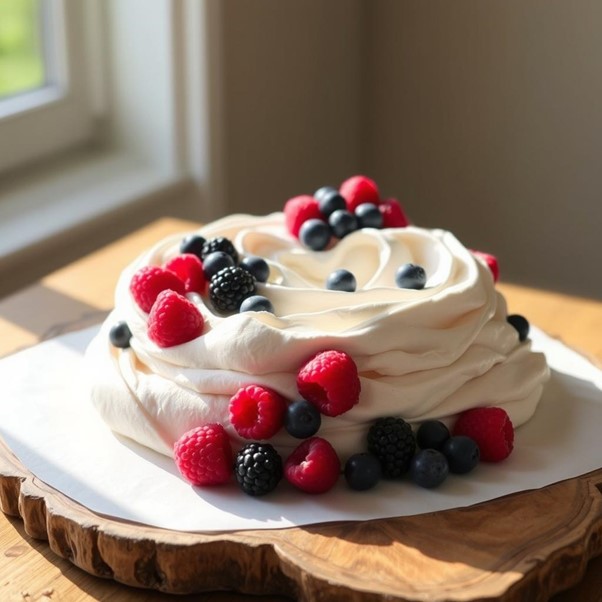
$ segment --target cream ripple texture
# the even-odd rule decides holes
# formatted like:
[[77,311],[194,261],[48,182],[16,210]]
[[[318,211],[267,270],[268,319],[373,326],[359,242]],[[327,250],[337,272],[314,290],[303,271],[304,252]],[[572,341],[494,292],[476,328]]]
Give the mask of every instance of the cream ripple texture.
[[[147,338],[147,315],[139,309],[129,292],[129,281],[136,270],[145,265],[160,265],[178,253],[181,236],[171,237],[156,244],[123,271],[116,289],[115,307],[86,353],[86,366],[90,374],[92,402],[111,429],[161,453],[171,456],[173,444],[185,431],[208,422],[222,422],[235,440],[239,439],[228,420],[228,400],[242,386],[253,383],[272,387],[290,400],[298,398],[295,382],[297,370],[316,352],[332,348],[346,351],[358,365],[362,389],[359,403],[343,415],[324,419],[318,434],[333,443],[342,459],[365,448],[365,436],[370,424],[379,416],[399,416],[415,424],[432,417],[450,422],[460,411],[477,406],[505,407],[516,427],[533,416],[549,373],[544,355],[530,351],[530,341],[519,342],[516,330],[506,322],[506,301],[496,289],[489,269],[448,231],[413,227],[378,230],[366,229],[352,233],[328,250],[317,253],[304,248],[286,231],[282,212],[263,217],[232,215],[201,228],[198,233],[205,237],[226,236],[232,240],[240,253],[264,257],[270,265],[270,279],[257,290],[272,301],[276,315],[265,312],[219,315],[212,310],[210,302],[198,295],[189,295],[206,319],[203,336],[176,347],[160,348]],[[428,280],[423,291],[396,288],[395,270],[407,261],[424,266]],[[340,267],[352,271],[358,283],[356,293],[324,290],[327,274]],[[130,350],[116,350],[109,344],[109,329],[118,320],[126,320],[133,334]],[[282,431],[272,441],[284,455],[300,443]]]

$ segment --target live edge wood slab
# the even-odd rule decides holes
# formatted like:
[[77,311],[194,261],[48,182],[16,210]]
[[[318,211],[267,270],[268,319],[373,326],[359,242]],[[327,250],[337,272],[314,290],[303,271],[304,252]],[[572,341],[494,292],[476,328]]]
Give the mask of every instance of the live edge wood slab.
[[[556,600],[601,601],[600,560],[602,553],[602,469],[538,490],[524,492],[468,508],[410,517],[359,522],[342,522],[298,528],[204,534],[172,532],[96,515],[35,478],[0,440],[0,508],[6,515],[21,518],[25,534],[20,533],[19,523],[0,516],[0,599],[51,600],[165,600],[115,583],[175,594],[227,590],[242,594],[211,595],[212,600],[246,600],[244,594],[267,595],[271,599],[370,601],[383,600],[416,601],[542,601],[567,588],[575,588]],[[65,322],[92,320],[110,307],[115,279],[122,267],[141,250],[171,232],[191,230],[192,224],[165,219],[139,233],[61,271],[0,304],[1,354],[9,352],[70,326]],[[602,354],[590,327],[602,324],[602,304],[506,285],[504,289],[513,311],[525,313],[539,326],[596,359]],[[70,313],[28,326],[26,309],[44,301],[44,297],[64,297]],[[66,559],[86,572],[72,574],[60,558]],[[46,554],[43,545],[29,539],[48,541],[52,555]],[[42,554],[42,559],[30,555],[28,543]],[[582,315],[575,328],[575,310]]]

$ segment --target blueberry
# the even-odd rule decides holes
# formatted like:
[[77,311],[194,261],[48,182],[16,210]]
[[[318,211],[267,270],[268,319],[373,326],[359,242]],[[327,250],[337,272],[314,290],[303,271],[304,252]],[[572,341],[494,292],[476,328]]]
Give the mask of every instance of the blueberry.
[[439,450],[442,448],[444,443],[449,439],[450,435],[449,429],[447,427],[443,422],[436,420],[427,420],[422,423],[417,430],[416,435],[417,444],[421,449],[425,449],[429,448]]
[[326,288],[329,290],[334,290],[348,292],[353,292],[356,290],[357,284],[355,277],[351,272],[345,269],[337,269],[329,275],[326,281]]
[[207,255],[203,261],[203,269],[206,279],[209,280],[223,268],[234,266],[235,262],[232,256],[222,251],[217,251]]
[[374,455],[368,452],[353,454],[347,461],[344,468],[344,475],[347,482],[350,487],[355,490],[361,491],[370,489],[374,487],[382,477],[382,468],[379,459]]
[[320,203],[324,197],[330,195],[328,194],[337,193],[338,195],[338,189],[332,186],[323,186],[316,191],[313,196],[316,201]]
[[305,246],[315,251],[319,251],[326,248],[331,238],[331,232],[327,223],[319,219],[313,218],[304,222],[299,231],[299,238]]
[[242,301],[239,311],[241,312],[259,312],[263,311],[265,312],[274,313],[274,309],[271,301],[264,296],[260,295],[253,295],[248,297]]
[[433,488],[438,486],[445,480],[449,473],[449,466],[446,458],[440,451],[433,449],[422,449],[415,454],[410,462],[410,477],[413,482],[418,485],[425,488]]
[[120,321],[115,324],[111,327],[109,334],[109,338],[112,345],[118,348],[128,348],[130,345],[130,341],[132,334],[129,327],[125,321]]
[[312,436],[318,432],[321,424],[321,415],[317,407],[303,399],[289,403],[285,417],[285,428],[288,433],[295,438],[304,439]]
[[530,328],[529,322],[522,315],[515,314],[507,316],[507,321],[515,328],[518,333],[519,337],[519,341],[523,342],[526,340],[529,334]]
[[396,273],[395,278],[396,283],[399,288],[402,288],[419,290],[424,288],[427,279],[425,270],[421,266],[409,263],[407,263],[399,267]]
[[383,215],[379,209],[378,206],[372,203],[361,203],[355,210],[355,214],[358,220],[359,226],[361,228],[374,228],[378,229],[382,228],[383,222]]
[[479,463],[480,457],[480,450],[477,443],[471,438],[463,435],[451,436],[445,443],[441,451],[447,459],[450,471],[457,474],[464,474],[470,472]]
[[267,282],[269,276],[270,270],[269,266],[265,259],[257,256],[247,256],[240,261],[240,266],[249,272],[255,277],[256,281],[264,283]]
[[190,234],[181,241],[179,249],[180,253],[190,253],[195,255],[201,258],[203,246],[207,240],[205,238],[199,235],[195,234]]
[[346,209],[346,201],[335,188],[322,194],[318,201],[318,205],[321,212],[325,217],[329,217],[334,211]]
[[358,229],[358,220],[354,214],[345,209],[338,209],[329,216],[328,222],[333,233],[337,238],[341,239]]

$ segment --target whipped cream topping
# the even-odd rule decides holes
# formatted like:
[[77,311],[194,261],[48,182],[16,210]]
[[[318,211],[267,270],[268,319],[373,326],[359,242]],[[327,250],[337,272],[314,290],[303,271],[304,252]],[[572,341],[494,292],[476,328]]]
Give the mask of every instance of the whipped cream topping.
[[[449,422],[461,411],[478,406],[499,406],[507,410],[515,427],[521,425],[533,415],[549,373],[544,355],[530,351],[530,341],[520,342],[516,331],[508,322],[505,300],[496,290],[488,267],[468,250],[449,231],[412,227],[377,230],[363,229],[350,234],[327,251],[316,252],[306,249],[286,231],[282,212],[262,217],[231,215],[197,230],[206,239],[223,235],[231,240],[241,255],[261,255],[271,267],[268,283],[257,283],[257,293],[270,298],[276,313],[250,312],[225,316],[214,312],[209,300],[195,294],[188,295],[205,318],[204,335],[185,344],[161,349],[147,337],[147,315],[137,306],[128,289],[132,275],[144,265],[161,265],[177,254],[182,236],[173,236],[155,245],[124,270],[116,288],[115,307],[85,354],[90,375],[92,402],[111,429],[161,453],[172,456],[173,443],[187,430],[211,422],[221,422],[235,440],[240,440],[227,418],[230,397],[243,385],[260,384],[272,388],[291,400],[298,399],[295,381],[298,369],[315,353],[329,349],[345,350],[357,364],[362,387],[359,403],[343,415],[324,418],[318,435],[329,440],[343,459],[366,448],[365,437],[370,424],[380,416],[399,416],[415,424],[432,417]],[[423,290],[399,289],[395,284],[396,268],[411,261],[424,267],[428,280]],[[357,290],[352,293],[324,289],[328,274],[343,267],[356,276]],[[117,320],[126,320],[133,334],[130,349],[120,350],[111,347],[108,332]],[[271,442],[285,455],[300,443],[283,430]]]

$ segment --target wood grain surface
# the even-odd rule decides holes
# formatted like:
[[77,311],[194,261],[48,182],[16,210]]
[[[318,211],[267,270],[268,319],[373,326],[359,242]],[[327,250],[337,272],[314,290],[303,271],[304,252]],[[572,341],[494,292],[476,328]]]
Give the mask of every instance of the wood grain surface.
[[[7,516],[0,516],[0,600],[166,600],[172,597],[127,586],[185,594],[192,591],[213,591],[200,597],[178,596],[176,600],[247,600],[246,594],[263,595],[260,600],[275,602],[286,598],[310,600],[544,600],[568,587],[572,589],[554,597],[555,602],[602,600],[602,470],[540,490],[525,492],[474,507],[419,516],[373,521],[340,523],[301,528],[209,534],[177,533],[118,521],[92,513],[33,477],[2,443],[0,447],[0,507]],[[80,324],[97,320],[111,307],[114,283],[122,267],[142,250],[168,233],[193,229],[193,224],[166,219],[43,280],[39,284],[0,302],[0,354],[7,353]],[[598,361],[602,358],[602,341],[599,336],[602,314],[602,303],[502,284],[512,313],[522,313],[543,329]],[[236,590],[240,593],[220,593],[216,590]]]

